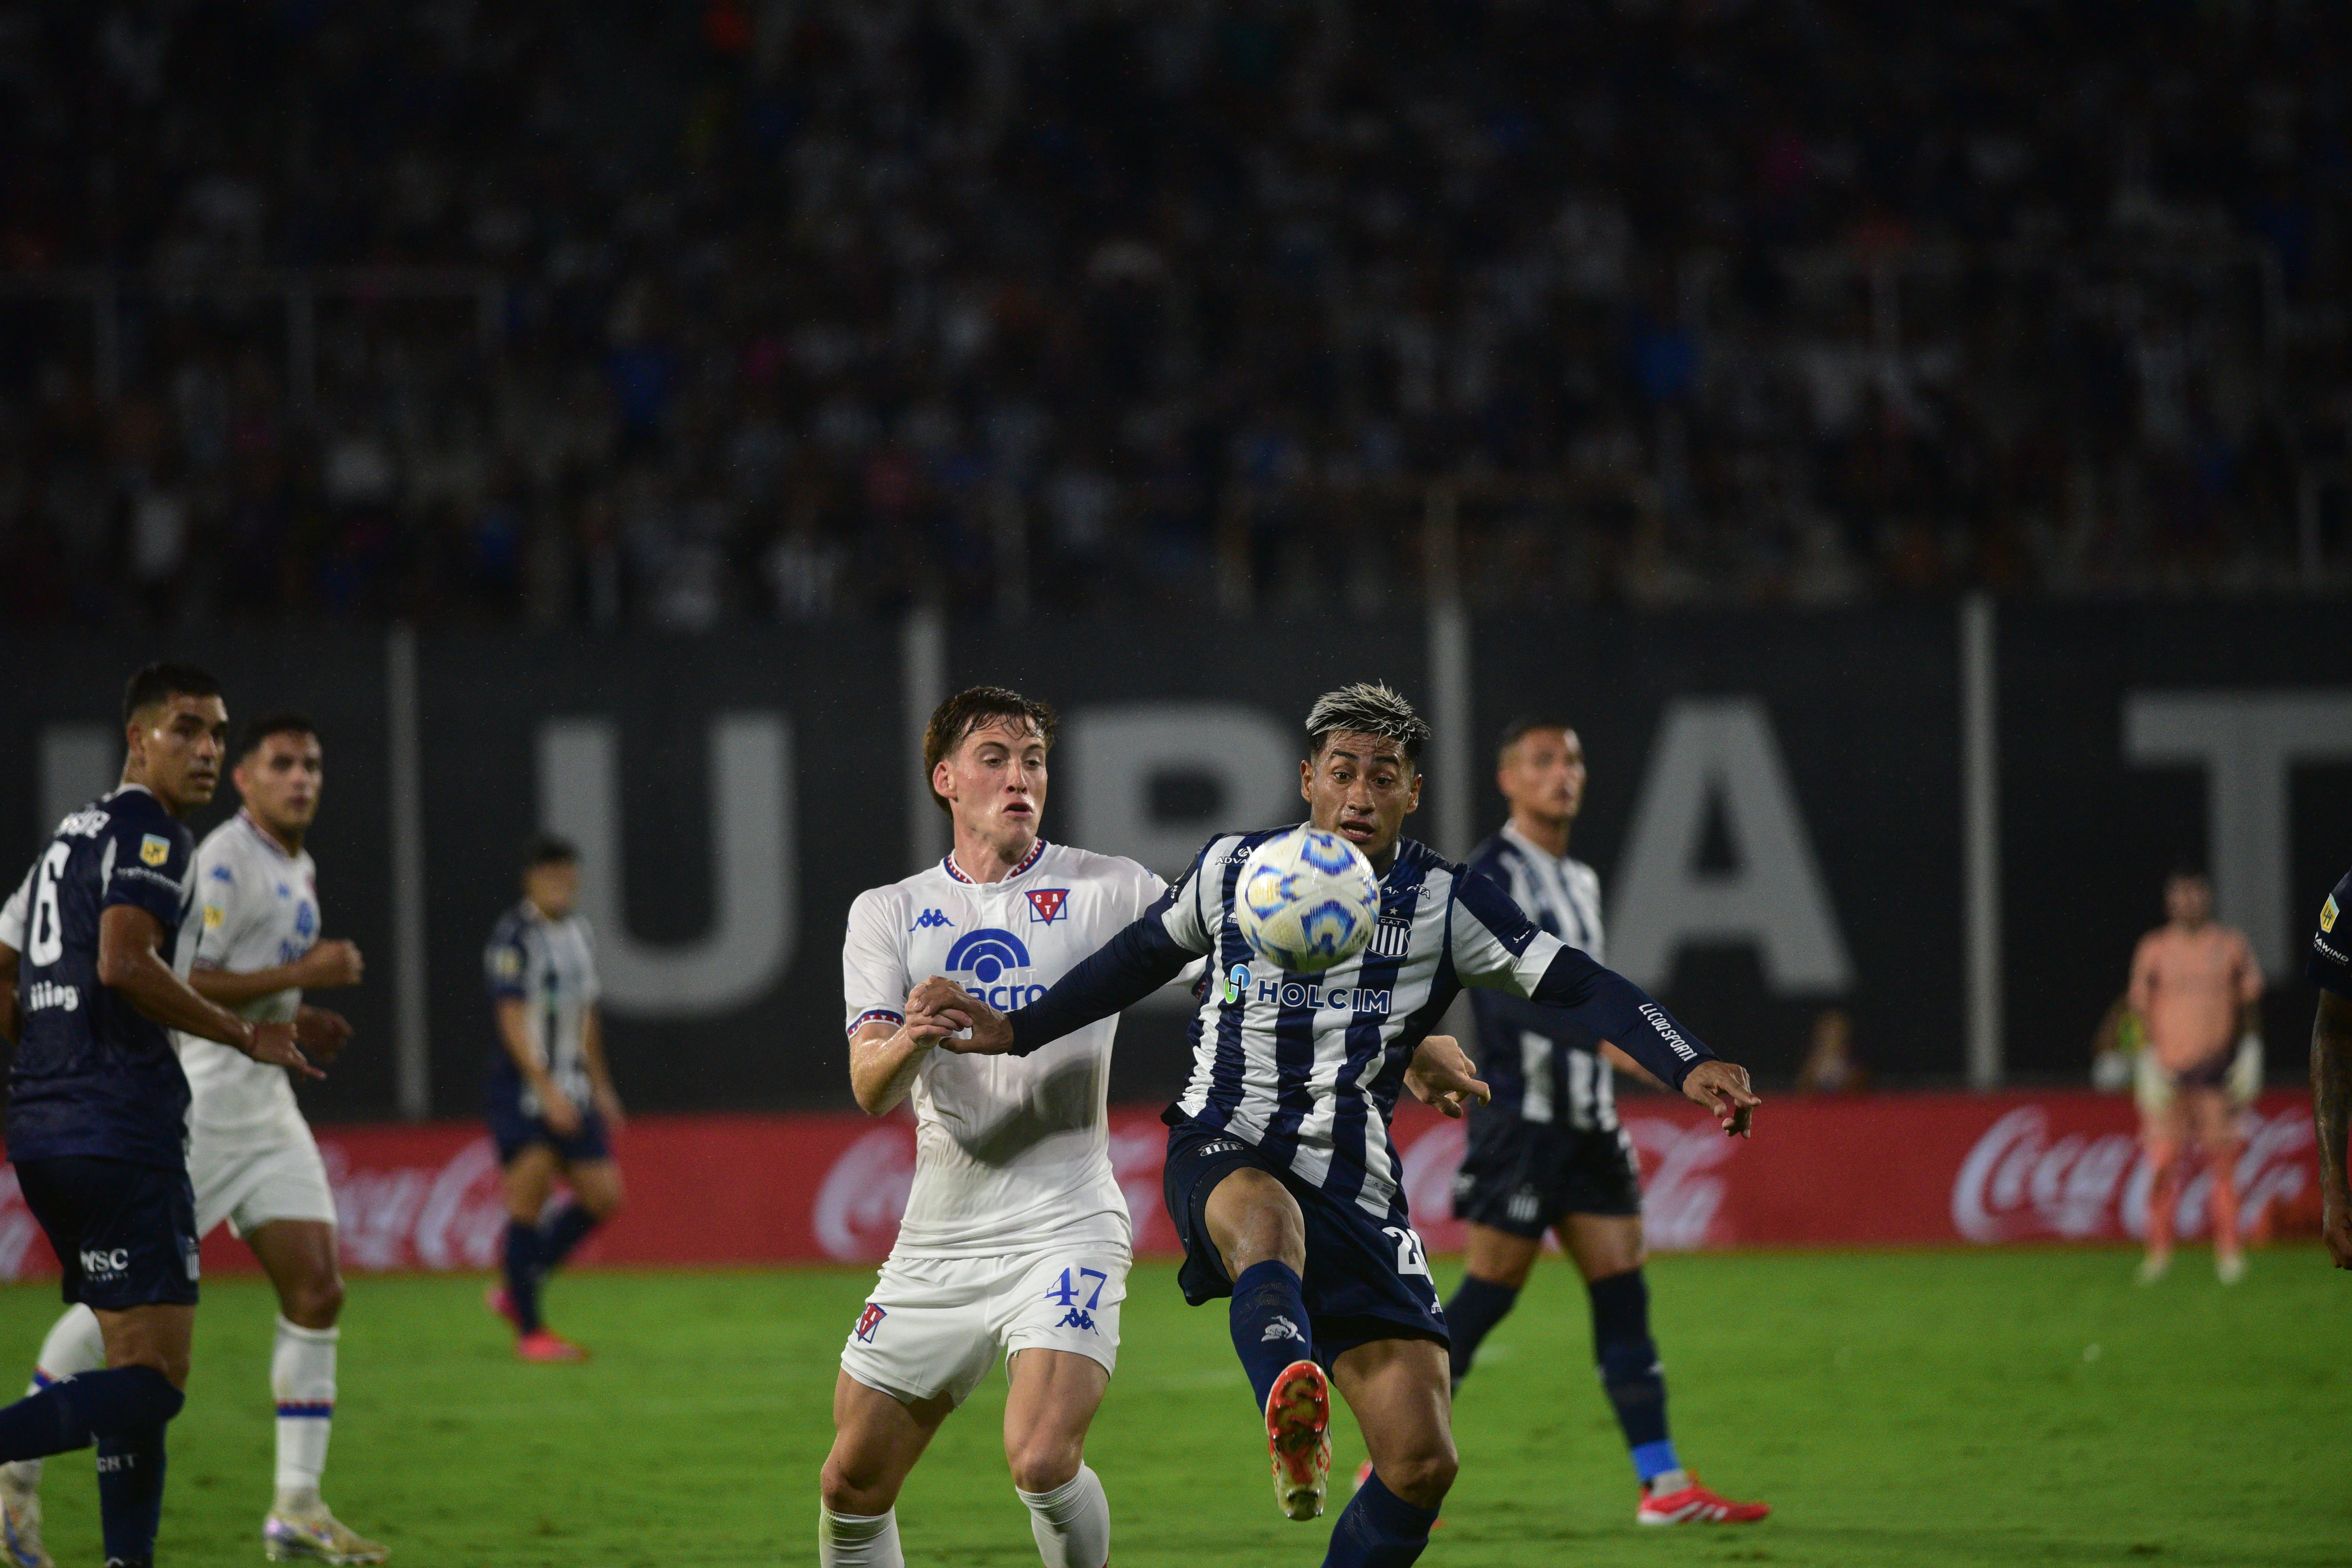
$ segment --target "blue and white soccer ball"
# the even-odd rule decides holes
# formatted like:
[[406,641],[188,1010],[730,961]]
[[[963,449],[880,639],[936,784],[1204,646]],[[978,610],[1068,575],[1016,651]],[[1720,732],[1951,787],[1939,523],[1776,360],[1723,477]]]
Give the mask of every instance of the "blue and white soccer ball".
[[1234,914],[1244,940],[1257,955],[1287,973],[1318,973],[1341,963],[1363,950],[1373,936],[1379,910],[1378,883],[1368,859],[1352,843],[1334,833],[1304,825],[1261,843],[1245,859],[1237,883]]

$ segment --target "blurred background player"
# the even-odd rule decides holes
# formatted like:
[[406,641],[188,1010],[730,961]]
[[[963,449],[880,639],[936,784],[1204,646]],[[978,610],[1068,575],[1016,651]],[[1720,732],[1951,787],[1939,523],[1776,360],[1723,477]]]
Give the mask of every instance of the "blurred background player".
[[[373,1564],[390,1552],[341,1525],[319,1495],[335,1402],[338,1318],[344,1293],[338,1265],[335,1201],[314,1140],[284,1069],[196,1035],[174,1036],[192,1096],[188,1159],[199,1238],[225,1218],[263,1265],[280,1302],[270,1374],[277,1412],[276,1494],[262,1531],[269,1560]],[[304,988],[357,984],[362,962],[352,942],[318,940],[322,922],[313,861],[303,842],[320,803],[322,748],[308,719],[285,712],[255,720],[242,730],[232,775],[243,806],[205,838],[194,858],[199,922],[194,934],[190,984],[200,994],[249,1020],[299,1024],[327,1059],[349,1031],[340,1016],[303,1004]],[[33,1377],[36,1388],[105,1364],[98,1321],[87,1306],[74,1306],[49,1331]],[[0,1470],[0,1487],[21,1498],[37,1489],[41,1461],[30,1459]],[[0,940],[14,945],[22,928],[16,900],[0,921]]]
[[2156,1174],[2148,1203],[2147,1251],[2137,1277],[2146,1283],[2161,1278],[2169,1266],[2188,1149],[2193,1144],[2208,1162],[2217,1276],[2231,1284],[2243,1276],[2233,1163],[2242,1142],[2237,1124],[2238,1110],[2258,1092],[2262,1078],[2258,1009],[2263,982],[2249,944],[2239,931],[2213,921],[2210,884],[2200,872],[2181,869],[2168,877],[2164,895],[2168,921],[2141,938],[2134,957],[2127,999],[2146,1028],[2136,1081],[2146,1152]]
[[[486,1303],[516,1329],[518,1356],[534,1362],[576,1361],[586,1353],[542,1325],[540,1298],[544,1280],[622,1201],[622,1178],[608,1141],[625,1119],[605,1060],[596,1003],[599,992],[590,928],[574,911],[579,893],[578,852],[568,841],[542,833],[525,844],[521,878],[524,897],[494,927],[484,955],[499,1047],[490,1058],[487,1115],[503,1171],[503,1194],[509,1217],[504,1247],[503,1283],[490,1289]],[[559,1175],[572,1191],[570,1200],[550,1213],[548,1203]]]
[[[152,1563],[165,1479],[165,1426],[184,1405],[198,1289],[198,1229],[185,1152],[189,1086],[167,1031],[175,1029],[233,1046],[259,1061],[315,1075],[295,1041],[302,1021],[244,1019],[192,990],[173,966],[194,894],[194,844],[183,820],[214,795],[228,724],[217,681],[192,666],[145,666],[130,680],[121,707],[128,752],[121,786],[61,821],[29,876],[21,929],[6,931],[18,981],[5,1021],[16,1036],[5,1137],[23,1196],[60,1259],[64,1300],[93,1310],[103,1343],[103,1367],[46,1384],[0,1412],[0,1464],[98,1445],[100,1505],[107,1563],[127,1568]],[[21,1564],[45,1563],[37,1497],[11,1490],[0,1510],[9,1555]]]
[[2352,1118],[2352,871],[2348,871],[2323,902],[2306,965],[2307,977],[2320,989],[2313,1030],[2311,1070],[2315,1127],[2319,1152],[2324,1241],[2336,1268],[2352,1269],[2352,1177],[2347,1177],[2347,1118]]
[[[1549,1229],[1586,1281],[1601,1384],[1629,1445],[1640,1489],[1636,1521],[1644,1524],[1753,1521],[1769,1513],[1766,1504],[1732,1502],[1707,1490],[1683,1467],[1668,1431],[1664,1369],[1650,1333],[1638,1163],[1615,1110],[1611,1047],[1559,1010],[1489,989],[1472,993],[1481,1069],[1495,1092],[1490,1104],[1471,1110],[1467,1150],[1454,1188],[1454,1213],[1465,1221],[1465,1279],[1446,1308],[1452,1377],[1457,1391],[1486,1334],[1512,1310]],[[1508,823],[1474,852],[1468,869],[1496,880],[1543,931],[1599,963],[1605,961],[1600,879],[1593,868],[1567,853],[1588,777],[1583,747],[1575,731],[1555,720],[1528,718],[1508,725],[1498,742],[1496,782],[1511,809]]]
[[1131,1220],[1109,1158],[1106,1101],[1114,1017],[1024,1059],[950,1055],[933,1048],[946,1026],[902,1011],[919,976],[961,973],[1010,1005],[1044,988],[1152,905],[1165,884],[1139,863],[1045,842],[1039,833],[1056,720],[1051,709],[1003,688],[977,687],[948,699],[930,716],[923,750],[933,798],[953,821],[954,848],[940,864],[856,900],[842,957],[854,1090],[861,1109],[878,1116],[911,1097],[918,1123],[917,1166],[898,1237],[843,1352],[835,1399],[835,1442],[823,1469],[818,1561],[826,1568],[899,1568],[895,1499],[932,1434],[1003,1354],[1010,1385],[1003,1426],[1004,1453],[1045,1568],[1102,1568],[1109,1552],[1108,1501],[1082,1449],[1114,1368],[1131,1248]]
[[946,1048],[1025,1054],[1139,1000],[1203,954],[1217,964],[1194,1016],[1194,1073],[1163,1117],[1171,1128],[1162,1187],[1186,1255],[1179,1282],[1192,1305],[1230,1295],[1230,1333],[1265,1420],[1278,1504],[1300,1521],[1322,1512],[1329,1459],[1330,1387],[1336,1384],[1357,1418],[1373,1465],[1332,1531],[1326,1568],[1402,1568],[1418,1559],[1459,1467],[1451,1430],[1446,1326],[1419,1236],[1412,1230],[1390,1121],[1401,1089],[1458,1117],[1463,1100],[1487,1094],[1454,1040],[1428,1033],[1465,984],[1550,1001],[1641,1055],[1660,1077],[1723,1114],[1725,1129],[1745,1133],[1755,1100],[1743,1069],[1716,1059],[1638,988],[1536,928],[1499,888],[1401,837],[1404,817],[1418,806],[1428,726],[1398,692],[1366,682],[1325,694],[1310,709],[1298,784],[1316,826],[1346,838],[1365,855],[1381,885],[1377,932],[1361,953],[1304,982],[1265,971],[1232,918],[1236,882],[1250,850],[1288,828],[1213,837],[1178,886],[1045,995],[1009,1014],[934,980],[909,1001],[971,1027],[971,1043],[947,1039]]

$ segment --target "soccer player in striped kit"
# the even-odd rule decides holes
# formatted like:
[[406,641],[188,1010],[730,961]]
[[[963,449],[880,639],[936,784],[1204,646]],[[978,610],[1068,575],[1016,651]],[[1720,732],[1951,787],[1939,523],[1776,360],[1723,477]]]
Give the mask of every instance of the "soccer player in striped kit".
[[1642,991],[1535,926],[1501,889],[1400,835],[1419,800],[1427,726],[1396,691],[1368,682],[1326,694],[1309,710],[1299,783],[1315,826],[1342,835],[1364,853],[1380,880],[1377,933],[1360,954],[1318,975],[1269,973],[1244,941],[1233,914],[1237,878],[1252,848],[1286,828],[1213,837],[1179,884],[1042,997],[1007,1013],[935,977],[909,996],[909,1018],[971,1029],[948,1048],[1023,1055],[1141,999],[1201,955],[1214,963],[1193,1022],[1194,1073],[1163,1117],[1171,1128],[1163,1191],[1187,1255],[1179,1280],[1191,1303],[1230,1295],[1230,1331],[1265,1421],[1279,1506],[1294,1521],[1321,1513],[1329,1462],[1329,1388],[1334,1382],[1356,1415],[1375,1466],[1332,1530],[1326,1568],[1402,1568],[1418,1558],[1459,1466],[1452,1439],[1446,1328],[1420,1239],[1411,1226],[1389,1120],[1402,1089],[1458,1116],[1462,1101],[1487,1093],[1455,1043],[1429,1033],[1464,985],[1498,988],[1556,1005],[1721,1116],[1727,1131],[1745,1133],[1755,1100],[1743,1069],[1716,1059]]
[[[1466,1222],[1465,1277],[1445,1310],[1451,1339],[1451,1372],[1457,1391],[1487,1332],[1511,1310],[1549,1229],[1587,1283],[1601,1381],[1626,1437],[1640,1485],[1638,1523],[1750,1522],[1768,1515],[1767,1505],[1723,1500],[1684,1470],[1668,1433],[1663,1367],[1649,1331],[1638,1164],[1614,1105],[1612,1057],[1633,1062],[1559,1011],[1486,989],[1472,994],[1481,1068],[1495,1092],[1489,1104],[1471,1110],[1467,1152],[1454,1188],[1454,1212]],[[1507,726],[1498,743],[1496,783],[1511,807],[1507,825],[1474,851],[1468,869],[1494,879],[1544,931],[1599,963],[1605,959],[1598,873],[1567,853],[1588,777],[1581,739],[1562,721],[1525,718]]]

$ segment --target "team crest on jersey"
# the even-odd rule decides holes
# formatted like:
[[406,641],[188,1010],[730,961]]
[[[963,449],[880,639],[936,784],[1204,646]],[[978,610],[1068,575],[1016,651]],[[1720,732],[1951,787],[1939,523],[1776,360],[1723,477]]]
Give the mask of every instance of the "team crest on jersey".
[[1373,938],[1370,945],[1373,956],[1402,959],[1408,955],[1412,925],[1411,914],[1383,915],[1378,920]]
[[866,1304],[854,1331],[854,1337],[863,1342],[872,1343],[877,1328],[887,1315],[886,1310],[870,1301]]
[[1053,923],[1063,918],[1069,889],[1033,889],[1027,891],[1026,897],[1033,909],[1033,923]]
[[152,868],[162,867],[168,859],[171,848],[170,841],[163,836],[150,834],[143,836],[140,849],[140,858],[144,865]]

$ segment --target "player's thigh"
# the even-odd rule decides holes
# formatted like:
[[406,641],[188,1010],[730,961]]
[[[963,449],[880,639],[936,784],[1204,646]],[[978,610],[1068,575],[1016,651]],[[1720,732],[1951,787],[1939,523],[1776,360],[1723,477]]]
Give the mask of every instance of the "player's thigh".
[[337,1231],[333,1223],[304,1218],[280,1218],[262,1221],[243,1237],[274,1286],[284,1316],[299,1327],[321,1331],[334,1326],[342,1302],[343,1289],[338,1261]]
[[1643,1223],[1639,1214],[1629,1215],[1571,1213],[1561,1216],[1555,1228],[1564,1250],[1587,1282],[1617,1276],[1642,1268],[1645,1259]]
[[1230,1280],[1237,1280],[1242,1272],[1260,1262],[1278,1259],[1303,1273],[1306,1258],[1306,1223],[1297,1201],[1275,1175],[1254,1166],[1239,1165],[1223,1173],[1207,1196],[1202,1210],[1203,1221]]
[[176,1387],[184,1388],[189,1375],[195,1308],[192,1305],[158,1303],[117,1310],[96,1309],[109,1368],[144,1366],[163,1373]]
[[2200,1087],[2183,1089],[2179,1096],[2189,1133],[2200,1151],[2210,1158],[2230,1154],[2242,1142],[2236,1109],[2223,1088]]
[[1465,1226],[1465,1264],[1468,1276],[1515,1289],[1524,1287],[1540,1249],[1540,1240],[1517,1236],[1490,1226],[1472,1222]]
[[1428,1508],[1450,1486],[1458,1464],[1450,1425],[1449,1360],[1445,1346],[1433,1340],[1418,1338],[1374,1339],[1344,1351],[1331,1362],[1331,1377],[1359,1424],[1376,1471],[1390,1490]]
[[903,1482],[955,1404],[947,1394],[909,1402],[857,1381],[845,1370],[837,1374],[834,1404],[835,1438],[823,1468],[821,1485],[825,1503],[839,1512],[866,1515],[881,1513],[893,1506]]
[[564,1178],[572,1190],[575,1198],[593,1215],[601,1218],[614,1213],[621,1205],[624,1195],[623,1178],[616,1162],[609,1158],[568,1163],[564,1169]]
[[560,1170],[560,1160],[554,1150],[543,1142],[534,1142],[522,1147],[505,1165],[500,1175],[502,1194],[509,1216],[527,1225],[538,1222]]

